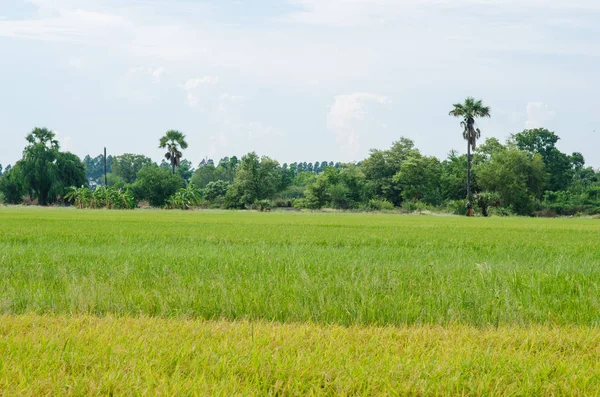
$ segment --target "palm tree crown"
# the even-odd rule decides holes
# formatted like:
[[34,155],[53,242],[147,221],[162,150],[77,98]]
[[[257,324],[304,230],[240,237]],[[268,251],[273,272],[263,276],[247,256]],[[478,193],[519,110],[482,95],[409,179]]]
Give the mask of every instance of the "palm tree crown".
[[179,131],[173,130],[169,130],[160,140],[159,148],[167,148],[167,152],[164,157],[169,161],[172,167],[173,173],[175,172],[175,168],[180,165],[182,154],[181,149],[186,149],[188,145],[185,139],[185,135]]
[[476,149],[476,145],[477,139],[479,139],[481,135],[481,131],[475,125],[475,118],[490,117],[490,108],[483,105],[481,100],[476,100],[472,97],[469,97],[462,103],[453,104],[454,108],[450,111],[449,115],[456,117],[462,117],[464,121],[460,122],[463,129],[463,138],[467,140],[473,151]]
[[49,149],[59,149],[59,144],[55,137],[56,136],[54,132],[46,128],[35,128],[32,132],[27,135],[26,139],[30,144],[32,146],[40,144]]

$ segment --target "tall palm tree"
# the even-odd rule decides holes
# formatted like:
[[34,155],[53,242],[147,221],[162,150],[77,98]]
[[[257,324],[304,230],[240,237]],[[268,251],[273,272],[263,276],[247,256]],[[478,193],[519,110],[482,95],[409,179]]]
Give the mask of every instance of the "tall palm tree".
[[56,136],[54,132],[46,128],[36,128],[26,136],[26,140],[29,142],[30,146],[39,145],[43,146],[44,148],[53,150],[59,148],[59,144],[55,137]]
[[472,97],[467,97],[463,104],[459,103],[453,105],[454,108],[449,112],[449,116],[462,117],[461,126],[463,129],[463,137],[467,142],[467,203],[468,211],[467,216],[472,216],[471,180],[471,150],[475,151],[477,139],[481,138],[481,132],[479,128],[476,128],[475,122],[475,118],[490,117],[490,108],[483,105],[481,100],[476,100]]
[[170,130],[160,139],[160,143],[159,148],[167,148],[167,152],[164,157],[171,163],[173,175],[175,172],[175,168],[180,165],[182,154],[181,150],[186,148],[189,146],[185,140],[185,135],[178,131],[174,130]]

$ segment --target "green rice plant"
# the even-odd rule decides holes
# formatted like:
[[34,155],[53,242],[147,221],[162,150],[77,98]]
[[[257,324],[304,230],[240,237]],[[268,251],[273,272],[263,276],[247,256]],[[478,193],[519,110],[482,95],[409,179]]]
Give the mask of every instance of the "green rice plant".
[[600,226],[595,219],[475,218],[374,214],[191,211],[74,211],[67,209],[0,207],[0,313],[82,313],[218,319],[254,319],[348,325],[465,324],[473,326],[531,324],[594,326],[600,325]]

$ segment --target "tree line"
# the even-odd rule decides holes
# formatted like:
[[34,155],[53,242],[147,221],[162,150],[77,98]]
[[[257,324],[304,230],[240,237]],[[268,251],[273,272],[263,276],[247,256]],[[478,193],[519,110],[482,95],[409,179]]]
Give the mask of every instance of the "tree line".
[[422,154],[410,139],[402,137],[386,149],[372,149],[366,159],[356,163],[344,163],[328,161],[285,163],[252,152],[240,157],[224,157],[217,162],[205,158],[195,166],[183,156],[188,146],[185,135],[178,131],[169,131],[159,139],[159,147],[166,149],[165,158],[159,165],[140,153],[106,157],[107,187],[104,181],[104,155],[87,156],[82,160],[75,155],[61,150],[53,132],[46,128],[36,128],[28,136],[22,160],[0,172],[0,200],[12,205],[30,201],[40,205],[71,204],[83,208],[134,208],[145,201],[152,207],[188,209],[193,207],[267,210],[273,207],[308,209],[332,208],[346,210],[439,210],[460,214],[541,215],[600,214],[600,171],[585,166],[584,157],[579,153],[564,154],[555,146],[560,138],[553,132],[543,128],[526,130],[513,134],[505,143],[491,137],[478,144],[482,132],[476,127],[476,118],[490,116],[490,109],[471,97],[464,102],[454,105],[450,115],[461,118],[462,135],[467,144],[467,154],[451,151],[444,160]]

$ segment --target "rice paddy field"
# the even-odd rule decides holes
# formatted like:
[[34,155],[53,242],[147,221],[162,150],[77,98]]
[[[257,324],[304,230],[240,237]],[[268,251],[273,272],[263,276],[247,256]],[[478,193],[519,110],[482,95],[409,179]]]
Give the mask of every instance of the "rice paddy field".
[[10,207],[0,209],[0,395],[542,395],[599,395],[600,383],[600,220],[589,219],[474,218],[369,214],[137,211],[124,212]]

